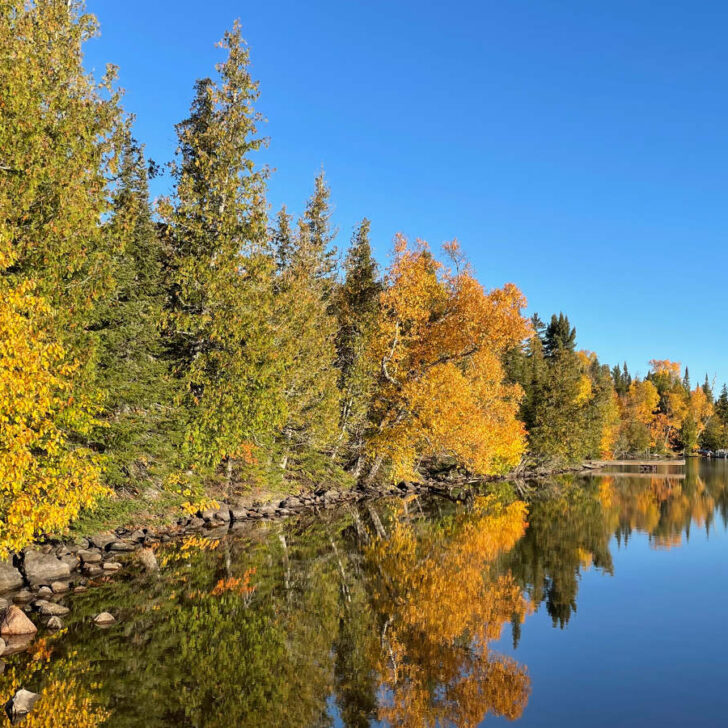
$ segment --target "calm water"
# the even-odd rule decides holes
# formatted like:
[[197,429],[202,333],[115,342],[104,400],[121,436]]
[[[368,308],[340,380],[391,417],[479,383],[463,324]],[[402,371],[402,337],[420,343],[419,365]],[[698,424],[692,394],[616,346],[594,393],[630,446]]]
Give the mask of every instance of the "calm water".
[[[348,726],[500,725],[515,720],[519,726],[724,726],[728,712],[728,535],[728,468],[725,463],[691,462],[683,477],[564,478],[524,508],[503,486],[497,496],[477,497],[465,506],[440,499],[383,502],[283,524],[257,524],[221,541],[196,539],[157,551],[161,573],[143,576],[131,564],[124,575],[69,600],[68,631],[56,637],[40,634],[30,654],[10,656],[2,679],[4,695],[20,684],[43,692],[46,710],[63,717],[36,725],[133,727]],[[120,621],[107,631],[90,625],[90,616],[103,610],[112,611]]]

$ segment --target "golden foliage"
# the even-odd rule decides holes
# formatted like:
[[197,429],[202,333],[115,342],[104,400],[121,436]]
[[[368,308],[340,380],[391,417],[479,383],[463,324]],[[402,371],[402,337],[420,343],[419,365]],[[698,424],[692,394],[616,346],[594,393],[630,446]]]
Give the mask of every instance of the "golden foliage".
[[367,353],[380,376],[371,409],[378,426],[368,445],[374,456],[390,461],[392,479],[417,479],[416,464],[423,457],[451,455],[477,473],[499,472],[517,463],[525,445],[524,428],[517,418],[521,388],[505,382],[500,357],[506,349],[521,342],[529,332],[529,324],[520,313],[526,302],[520,291],[511,284],[487,294],[463,262],[456,242],[445,247],[455,267],[447,268],[433,258],[426,243],[419,241],[414,249],[410,249],[404,236],[396,237],[394,257],[380,301],[380,315]]
[[375,541],[367,550],[366,557],[380,575],[374,593],[375,606],[386,618],[382,634],[382,649],[377,650],[379,682],[386,697],[378,718],[396,726],[476,725],[490,712],[512,718],[520,716],[528,697],[529,681],[525,670],[511,660],[489,654],[488,642],[499,638],[503,624],[512,619],[523,620],[529,606],[510,574],[497,576],[492,565],[497,556],[512,547],[525,531],[525,505],[519,502],[505,508],[491,498],[479,498],[472,514],[461,513],[440,528],[418,532],[412,523],[397,519],[388,538]]
[[47,304],[33,293],[33,286],[28,282],[12,287],[0,281],[0,553],[19,550],[38,534],[62,530],[82,507],[91,505],[104,490],[99,482],[98,462],[88,449],[71,446],[65,433],[68,428],[87,433],[93,421],[90,413],[76,404],[71,390],[75,365],[67,363],[63,347],[48,338],[38,320],[49,311]]

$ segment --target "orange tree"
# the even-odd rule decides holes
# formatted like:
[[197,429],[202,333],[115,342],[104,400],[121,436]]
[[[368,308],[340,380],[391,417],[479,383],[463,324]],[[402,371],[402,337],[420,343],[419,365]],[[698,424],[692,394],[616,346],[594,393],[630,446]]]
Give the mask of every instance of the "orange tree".
[[417,479],[417,466],[423,458],[451,456],[474,472],[484,474],[504,471],[517,463],[525,447],[524,427],[517,417],[521,388],[505,382],[501,359],[503,352],[521,342],[529,332],[529,325],[520,312],[526,301],[514,284],[487,293],[473,275],[455,242],[443,246],[453,266],[445,267],[433,257],[426,243],[419,241],[413,249],[401,235],[395,239],[394,257],[381,295],[379,316],[367,352],[377,373],[377,384],[370,408],[373,425],[367,448],[373,457],[372,477],[384,461],[391,465],[391,479]]

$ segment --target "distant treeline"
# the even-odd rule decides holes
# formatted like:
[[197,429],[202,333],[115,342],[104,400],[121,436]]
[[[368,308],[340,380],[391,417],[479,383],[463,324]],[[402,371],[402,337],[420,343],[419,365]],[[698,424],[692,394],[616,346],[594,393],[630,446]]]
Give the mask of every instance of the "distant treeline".
[[728,396],[722,395],[714,418],[710,387],[689,388],[675,364],[654,361],[650,377],[640,382],[575,348],[575,333],[563,315],[545,325],[522,315],[526,300],[514,285],[486,292],[476,280],[456,243],[445,244],[440,261],[425,243],[396,236],[391,266],[381,275],[371,253],[368,219],[358,223],[344,256],[336,252],[327,182],[321,173],[299,218],[282,209],[271,220],[266,199],[268,170],[254,162],[265,141],[259,134],[258,87],[250,74],[248,52],[237,24],[220,42],[225,56],[212,77],[196,82],[189,116],[177,125],[178,151],[169,169],[174,184],[170,196],[150,204],[148,181],[158,170],[132,136],[132,119],[123,112],[113,67],[99,83],[82,69],[82,44],[96,33],[96,20],[75,0],[3,0],[0,23],[0,548],[14,550],[39,534],[60,529],[110,489],[140,495],[148,488],[174,490],[195,502],[210,484],[228,489],[264,482],[301,488],[327,480],[417,479],[434,463],[454,464],[479,475],[507,472],[528,458],[564,462],[615,452],[695,448],[701,436],[712,447],[725,441]]

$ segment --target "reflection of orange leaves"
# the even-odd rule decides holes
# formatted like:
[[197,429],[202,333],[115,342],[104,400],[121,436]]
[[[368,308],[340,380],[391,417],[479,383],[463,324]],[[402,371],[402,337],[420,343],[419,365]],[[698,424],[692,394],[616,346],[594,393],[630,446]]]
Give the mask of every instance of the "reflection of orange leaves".
[[397,726],[477,725],[488,712],[512,718],[520,716],[528,697],[529,681],[525,670],[511,660],[489,655],[488,643],[500,636],[503,625],[514,619],[522,621],[529,607],[512,576],[495,574],[494,562],[500,554],[512,547],[525,531],[525,505],[519,502],[503,508],[492,498],[478,498],[472,513],[462,512],[437,528],[418,531],[410,521],[398,520],[390,527],[390,535],[369,545],[366,555],[379,577],[374,589],[376,606],[387,618],[383,639],[387,648],[378,655],[380,682],[386,696],[378,717]]
[[53,650],[49,644],[47,638],[41,638],[36,641],[29,647],[28,652],[34,661],[45,661],[51,658]]
[[248,596],[254,592],[256,587],[250,585],[250,578],[256,571],[255,567],[245,571],[244,575],[240,578],[233,577],[219,580],[211,592],[211,596],[218,596],[225,593],[233,593],[242,596]]

